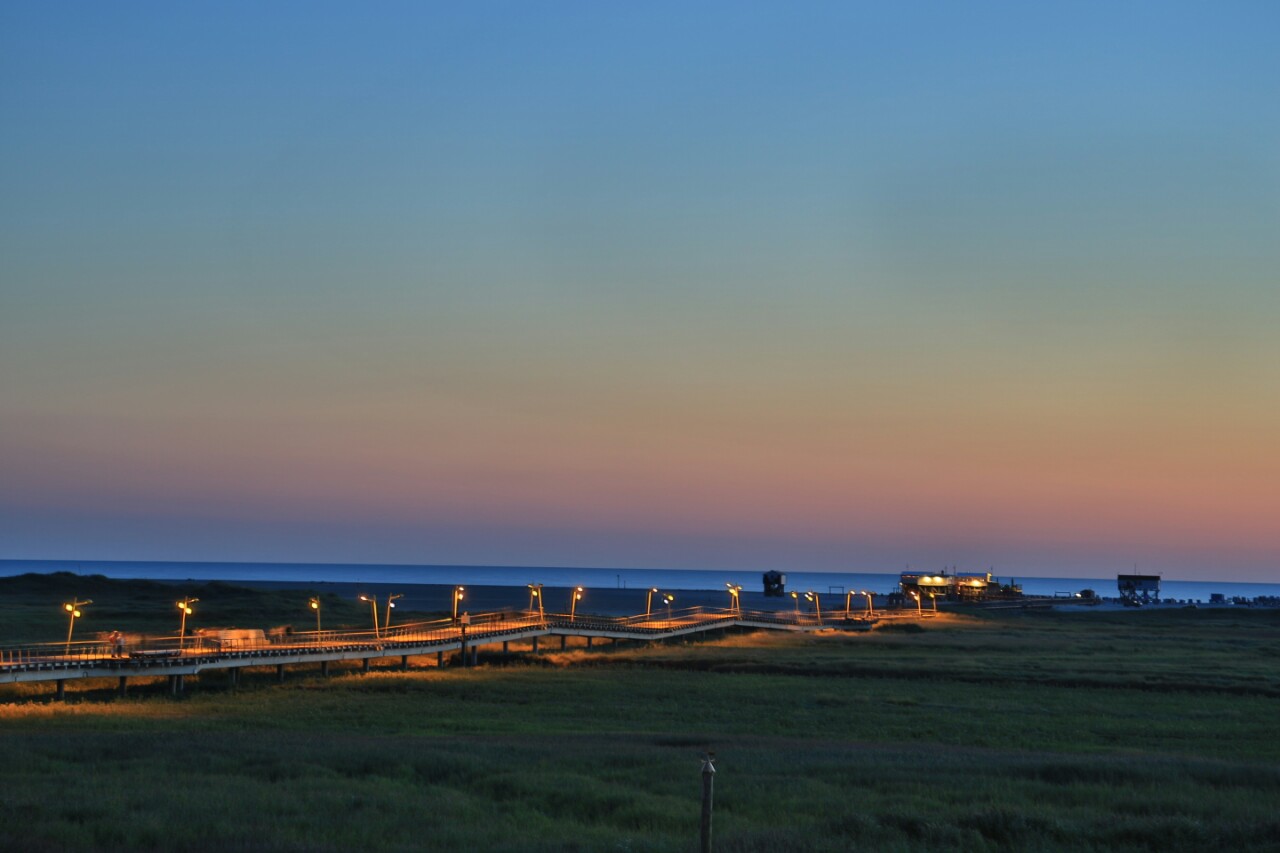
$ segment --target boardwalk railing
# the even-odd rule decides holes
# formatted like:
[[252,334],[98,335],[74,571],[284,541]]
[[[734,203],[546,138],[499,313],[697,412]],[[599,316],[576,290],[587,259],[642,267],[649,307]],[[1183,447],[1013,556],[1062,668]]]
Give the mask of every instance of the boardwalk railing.
[[101,640],[0,646],[0,675],[24,672],[65,672],[68,678],[107,670],[120,676],[138,671],[202,665],[229,666],[260,665],[253,659],[266,658],[261,664],[285,661],[378,657],[412,652],[417,654],[547,635],[578,635],[622,639],[678,635],[738,626],[797,631],[811,631],[834,626],[847,627],[860,620],[846,618],[841,613],[821,619],[810,613],[693,607],[669,610],[664,608],[646,615],[616,617],[522,611],[504,611],[478,614],[458,619],[443,619],[397,625],[377,630],[298,632],[263,634],[259,632],[199,632],[185,637],[128,635],[122,646]]

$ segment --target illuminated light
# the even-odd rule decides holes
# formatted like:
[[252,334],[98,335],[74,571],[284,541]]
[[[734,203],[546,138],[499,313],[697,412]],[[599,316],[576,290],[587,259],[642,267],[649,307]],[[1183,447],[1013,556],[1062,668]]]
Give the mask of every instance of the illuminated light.
[[532,615],[536,601],[538,614],[540,619],[545,619],[545,613],[543,601],[544,597],[541,594],[543,585],[539,583],[533,583],[526,585],[530,591],[529,612]]
[[454,589],[452,599],[452,619],[456,622],[458,618],[458,605],[465,597],[464,593],[465,587],[461,586],[456,586]]
[[730,596],[730,610],[741,615],[740,596],[742,586],[726,582],[725,585]]
[[71,642],[76,618],[79,618],[82,614],[79,608],[92,603],[92,600],[81,601],[74,598],[72,603],[63,603],[64,611],[69,614],[69,622],[65,653],[69,655]]
[[183,648],[185,640],[185,624],[187,616],[193,613],[192,605],[200,600],[197,598],[188,598],[176,603],[181,615],[179,639],[179,650]]
[[396,606],[394,601],[404,596],[398,593],[396,594],[388,594],[384,620],[383,621],[382,630],[385,631],[390,628],[391,610]]
[[646,599],[646,611],[645,616],[647,620],[651,615],[651,606],[653,595],[660,591],[656,588],[649,588]]
[[373,630],[375,638],[379,637],[380,633],[378,620],[377,601],[377,597],[362,594],[358,596],[358,600],[370,603],[373,623]]

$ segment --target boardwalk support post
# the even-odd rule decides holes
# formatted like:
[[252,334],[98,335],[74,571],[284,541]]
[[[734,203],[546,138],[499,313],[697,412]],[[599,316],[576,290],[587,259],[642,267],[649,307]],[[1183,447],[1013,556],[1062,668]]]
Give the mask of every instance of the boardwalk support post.
[[284,664],[277,664],[277,680],[279,683],[283,683],[285,679],[285,668]]
[[702,765],[702,799],[701,822],[701,853],[711,853],[713,794],[715,767],[714,763],[715,753],[708,751]]
[[363,660],[362,669],[362,673],[367,673],[370,671],[371,659],[372,658],[366,657]]
[[127,676],[120,676],[119,679],[117,691],[120,698],[125,698],[127,694]]
[[409,655],[402,655],[401,660],[401,671],[407,671],[409,667]]
[[321,673],[322,677],[329,677],[330,662],[327,660],[323,660],[325,661],[321,661]]
[[567,635],[560,635],[560,645],[562,651],[566,649],[567,645]]
[[56,682],[56,701],[60,702],[65,701],[65,679],[58,679]]

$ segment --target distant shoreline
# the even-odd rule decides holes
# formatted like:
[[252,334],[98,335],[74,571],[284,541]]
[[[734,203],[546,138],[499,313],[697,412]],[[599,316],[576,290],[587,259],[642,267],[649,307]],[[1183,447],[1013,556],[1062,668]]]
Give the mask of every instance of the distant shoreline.
[[[454,584],[523,590],[528,583],[543,583],[549,589],[585,586],[596,597],[607,591],[622,594],[627,602],[652,587],[674,592],[686,600],[724,601],[726,583],[742,585],[744,600],[763,591],[760,570],[632,569],[518,566],[136,561],[13,560],[0,560],[0,576],[67,571],[85,575],[97,574],[118,579],[147,579],[178,582],[199,579],[248,584],[269,584],[281,588],[316,586],[408,587],[445,590],[440,608],[448,609],[448,591]],[[787,576],[787,591],[814,591],[826,598],[866,590],[882,596],[898,589],[897,572],[812,572],[781,569]],[[1280,583],[1161,580],[1161,598],[1208,603],[1212,594],[1252,599],[1261,596],[1280,597]],[[1010,575],[997,571],[994,576],[1004,581],[1017,580],[1027,595],[1064,598],[1088,588],[1104,598],[1117,596],[1116,578],[1056,578]],[[430,601],[435,595],[425,591],[420,597]],[[776,603],[777,599],[761,599],[761,605]],[[624,610],[634,605],[618,603],[617,607]]]

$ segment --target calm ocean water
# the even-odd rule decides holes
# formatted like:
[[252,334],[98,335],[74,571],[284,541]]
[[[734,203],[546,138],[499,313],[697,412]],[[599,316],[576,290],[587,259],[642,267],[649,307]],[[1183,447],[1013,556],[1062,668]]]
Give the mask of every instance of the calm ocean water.
[[[175,562],[64,561],[0,560],[0,577],[35,572],[67,571],[82,574],[99,574],[114,578],[147,578],[159,580],[272,581],[389,584],[462,584],[476,586],[521,586],[533,582],[562,587],[581,585],[589,588],[610,589],[722,590],[725,583],[741,584],[746,591],[759,591],[763,585],[761,571],[732,571],[486,566]],[[850,573],[787,571],[787,589],[825,593],[864,589],[880,594],[896,590],[898,573]],[[1163,580],[1160,587],[1164,598],[1208,601],[1212,592],[1232,597],[1280,596],[1280,583]],[[1116,596],[1116,578],[1058,578],[997,575],[1003,581],[1014,580],[1022,585],[1025,593],[1039,595],[1070,594],[1088,587],[1105,596]]]

